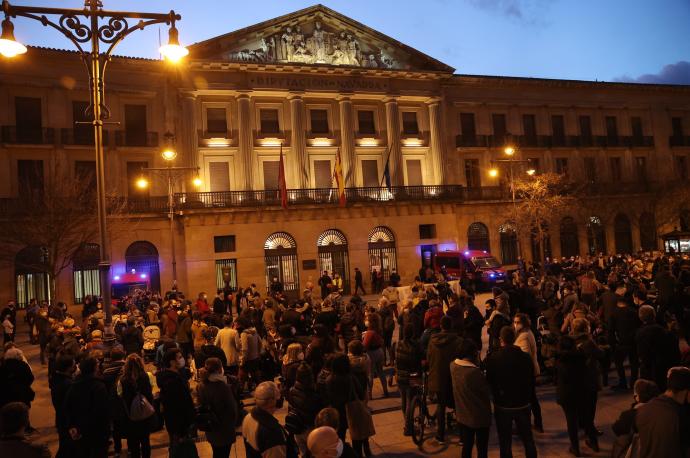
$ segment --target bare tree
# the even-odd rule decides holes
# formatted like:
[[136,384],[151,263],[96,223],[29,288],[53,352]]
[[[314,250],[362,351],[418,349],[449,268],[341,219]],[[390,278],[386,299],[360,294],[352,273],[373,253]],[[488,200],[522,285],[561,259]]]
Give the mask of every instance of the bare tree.
[[575,202],[575,198],[571,194],[563,176],[554,173],[543,174],[519,179],[515,181],[515,192],[518,199],[516,214],[519,226],[529,228],[535,233],[540,249],[540,262],[545,262],[545,245],[548,234],[548,228],[549,222],[568,212]]
[[[688,218],[688,212],[690,212],[690,182],[686,181],[673,181],[659,182],[650,192],[646,204],[647,210],[655,216],[655,220],[657,231],[663,230],[665,226],[669,226],[676,227],[682,217]],[[690,223],[690,221],[686,221],[685,224]]]
[[[33,174],[39,178],[36,183],[20,186],[20,195],[16,198],[3,199],[3,211],[0,217],[0,262],[11,263],[20,262],[19,268],[47,273],[50,279],[49,286],[52,298],[58,298],[57,284],[56,280],[65,269],[69,268],[85,245],[98,241],[98,221],[97,223],[95,180],[91,174],[79,174],[73,177],[63,171],[58,165],[53,165],[44,175],[42,167]],[[117,199],[108,199],[111,203],[109,210],[111,216],[122,214],[125,203]],[[17,258],[16,253],[25,248],[29,249],[29,255]],[[114,234],[117,230],[112,225],[108,229]]]

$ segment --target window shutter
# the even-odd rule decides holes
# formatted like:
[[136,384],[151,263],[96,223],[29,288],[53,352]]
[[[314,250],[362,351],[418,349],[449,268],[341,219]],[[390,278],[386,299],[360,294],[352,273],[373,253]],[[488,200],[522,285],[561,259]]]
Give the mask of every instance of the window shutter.
[[331,188],[333,185],[331,165],[331,160],[314,160],[314,168],[315,188]]
[[264,187],[265,190],[275,190],[279,189],[279,161],[263,161]]
[[407,172],[407,186],[419,186],[423,185],[423,178],[422,173],[421,160],[406,160]]
[[210,189],[211,192],[222,191],[230,191],[229,168],[229,162],[210,162],[209,165]]
[[381,184],[379,183],[380,178],[378,174],[378,165],[376,160],[362,160],[362,167],[363,187],[377,187]]

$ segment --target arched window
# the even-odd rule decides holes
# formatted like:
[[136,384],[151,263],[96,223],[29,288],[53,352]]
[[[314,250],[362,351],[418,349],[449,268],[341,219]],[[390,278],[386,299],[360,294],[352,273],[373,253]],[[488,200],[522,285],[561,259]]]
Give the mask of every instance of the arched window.
[[144,274],[149,278],[151,290],[161,292],[159,262],[159,256],[157,248],[151,242],[145,241],[137,241],[129,245],[125,253],[126,270],[129,274],[133,270],[139,274]]
[[639,223],[640,233],[640,242],[642,250],[651,251],[658,249],[657,239],[656,224],[654,215],[649,212],[645,212],[640,215]]
[[480,222],[473,222],[468,228],[467,237],[468,235],[468,249],[471,250],[490,251],[489,234],[487,226]]
[[264,245],[266,282],[267,288],[271,284],[273,277],[278,278],[283,285],[284,290],[287,294],[292,296],[299,295],[299,274],[297,252],[297,245],[294,238],[289,234],[285,232],[277,232],[270,235],[266,240]]
[[23,308],[27,306],[32,298],[40,302],[51,300],[51,280],[48,270],[48,249],[36,246],[30,246],[19,251],[15,256],[14,266],[15,272],[15,281],[17,306]]
[[512,223],[505,223],[499,227],[500,242],[501,250],[501,260],[504,265],[516,264],[518,255],[517,252],[517,233]]
[[587,222],[588,252],[591,255],[597,255],[600,253],[604,253],[607,251],[605,231],[599,217],[595,216],[590,216]]
[[369,233],[368,240],[369,270],[371,273],[375,270],[382,271],[385,283],[389,281],[391,272],[397,269],[397,262],[395,240],[393,233],[388,227],[382,226],[377,226]]
[[348,243],[344,234],[340,231],[336,229],[330,229],[325,231],[318,237],[317,244],[317,248],[319,256],[320,273],[326,270],[329,274],[336,273],[343,279],[343,294],[349,294],[350,288],[349,272],[348,253]]
[[[540,234],[537,228],[533,226],[531,233],[531,239],[532,257],[533,261],[541,263],[545,260],[542,258]],[[551,258],[551,244],[548,224],[544,221],[541,223],[544,242],[544,252],[543,254],[544,258]]]
[[83,303],[85,297],[90,295],[93,296],[100,296],[100,280],[98,266],[100,259],[100,248],[99,244],[93,243],[85,243],[77,251],[73,259],[73,280],[74,304]]
[[577,225],[575,221],[572,217],[565,217],[561,220],[560,227],[560,236],[561,256],[566,257],[570,257],[579,255],[579,246]]
[[620,254],[629,254],[633,252],[631,226],[629,218],[624,213],[620,213],[615,217],[614,224],[615,242],[616,252]]

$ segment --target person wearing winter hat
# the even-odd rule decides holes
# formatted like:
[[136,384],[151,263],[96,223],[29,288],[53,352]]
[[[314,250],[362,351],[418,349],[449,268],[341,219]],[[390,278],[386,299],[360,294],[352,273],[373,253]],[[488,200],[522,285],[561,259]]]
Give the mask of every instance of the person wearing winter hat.
[[310,433],[307,442],[308,449],[314,458],[352,458],[357,457],[353,449],[347,444],[343,443],[334,429],[328,426],[324,426],[315,429]]

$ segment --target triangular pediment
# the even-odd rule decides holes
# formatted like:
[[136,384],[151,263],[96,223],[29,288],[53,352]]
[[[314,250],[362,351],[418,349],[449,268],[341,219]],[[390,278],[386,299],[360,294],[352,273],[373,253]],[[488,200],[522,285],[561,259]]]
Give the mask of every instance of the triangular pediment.
[[453,73],[454,69],[435,59],[322,5],[316,5],[311,7],[192,45],[190,49],[192,59],[212,61],[269,64],[326,65],[379,69],[443,72]]

